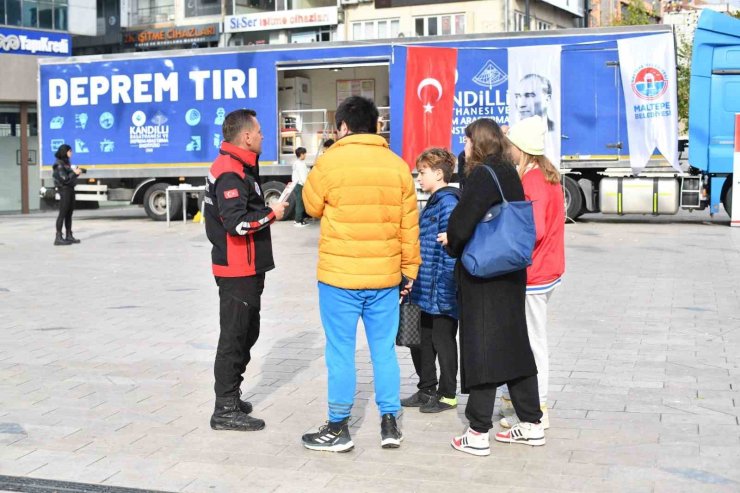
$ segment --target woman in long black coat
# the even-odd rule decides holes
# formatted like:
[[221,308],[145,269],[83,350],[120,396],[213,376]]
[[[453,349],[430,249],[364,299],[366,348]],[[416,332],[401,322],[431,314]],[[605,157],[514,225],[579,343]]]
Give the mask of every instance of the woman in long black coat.
[[[504,384],[508,385],[515,410],[521,422],[510,430],[495,435],[496,440],[533,445],[545,445],[544,430],[539,422],[542,416],[539,403],[536,366],[528,338],[525,311],[526,269],[487,279],[475,277],[469,274],[458,260],[456,268],[460,322],[461,379],[463,393],[470,393],[465,413],[471,425],[463,436],[453,438],[452,444],[455,449],[476,455],[490,454],[488,432],[492,427],[492,419],[497,387]],[[491,207],[502,202],[502,196],[486,166],[496,173],[504,195],[508,201],[520,201],[525,199],[520,179],[514,166],[508,159],[508,144],[500,128],[492,119],[481,119],[466,127],[466,184],[459,203],[450,216],[446,238],[448,251],[452,257],[460,258],[477,225]]]

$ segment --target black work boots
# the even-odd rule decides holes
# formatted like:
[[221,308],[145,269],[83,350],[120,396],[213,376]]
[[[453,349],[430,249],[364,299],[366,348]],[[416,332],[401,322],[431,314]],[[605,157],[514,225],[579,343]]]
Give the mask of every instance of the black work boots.
[[265,428],[265,423],[263,420],[249,416],[246,411],[251,412],[252,408],[251,404],[241,401],[238,396],[232,396],[230,397],[217,397],[213,414],[210,422],[212,430],[251,431],[257,431]]

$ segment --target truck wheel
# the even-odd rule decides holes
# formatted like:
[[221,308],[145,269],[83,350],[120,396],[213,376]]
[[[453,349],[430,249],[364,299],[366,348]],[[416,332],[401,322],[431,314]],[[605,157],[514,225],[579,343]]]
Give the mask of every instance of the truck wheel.
[[[265,204],[269,206],[269,205],[278,200],[286,186],[285,184],[275,181],[271,181],[262,185],[263,196],[265,200]],[[295,206],[295,199],[292,193],[288,199],[289,205],[286,209],[282,220],[286,220],[293,217]]]
[[733,188],[731,184],[727,189],[722,199],[722,202],[726,212],[732,219],[732,192]]
[[[143,199],[144,208],[148,216],[155,221],[166,221],[166,194],[165,190],[170,185],[166,183],[155,183],[148,188],[145,193]],[[170,219],[181,218],[182,212],[182,194],[173,192],[170,196]]]
[[580,188],[576,181],[568,176],[563,176],[563,184],[566,214],[568,218],[573,219],[580,217],[584,212],[583,205],[583,199]]

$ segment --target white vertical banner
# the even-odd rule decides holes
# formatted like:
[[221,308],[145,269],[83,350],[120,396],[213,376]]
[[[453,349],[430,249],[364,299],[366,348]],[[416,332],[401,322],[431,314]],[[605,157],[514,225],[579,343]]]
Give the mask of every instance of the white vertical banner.
[[629,142],[630,161],[633,171],[636,175],[643,170],[656,148],[677,171],[681,171],[678,161],[678,127],[677,88],[674,41],[671,33],[624,39],[617,40],[622,85],[626,108],[627,130]]
[[522,119],[537,115],[547,119],[548,127],[545,144],[545,154],[555,166],[559,167],[561,154],[561,45],[544,45],[540,46],[508,48],[509,108],[509,123],[514,124]]

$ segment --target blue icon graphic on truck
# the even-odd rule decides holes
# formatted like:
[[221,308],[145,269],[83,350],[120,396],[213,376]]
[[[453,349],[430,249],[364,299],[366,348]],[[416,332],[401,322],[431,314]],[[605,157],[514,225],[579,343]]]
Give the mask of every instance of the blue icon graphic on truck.
[[105,112],[100,115],[99,120],[100,125],[103,129],[107,130],[112,128],[114,124],[115,120],[111,112]]
[[188,125],[193,126],[197,125],[201,120],[201,115],[198,110],[193,108],[194,109],[189,109],[186,113],[185,118]]

